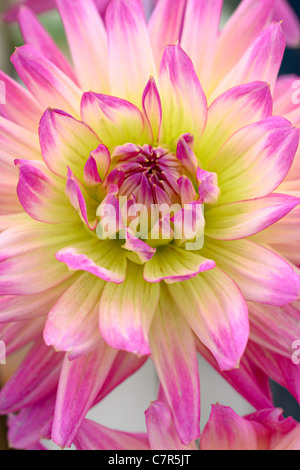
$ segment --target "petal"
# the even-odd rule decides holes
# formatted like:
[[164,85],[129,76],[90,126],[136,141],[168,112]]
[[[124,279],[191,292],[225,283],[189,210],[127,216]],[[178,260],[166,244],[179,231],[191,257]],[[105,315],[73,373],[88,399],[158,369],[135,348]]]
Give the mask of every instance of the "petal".
[[278,0],[275,4],[275,9],[273,17],[273,20],[278,22],[282,21],[283,32],[285,36],[287,43],[288,47],[299,47],[300,43],[300,26],[299,19],[296,13],[292,8],[288,1],[284,0]]
[[72,443],[75,436],[87,412],[91,407],[108,374],[117,353],[103,342],[96,350],[71,362],[66,356],[63,363],[60,376],[51,437],[54,442],[61,447],[69,447]]
[[155,81],[153,77],[151,77],[144,90],[142,98],[143,108],[145,114],[149,125],[151,130],[152,138],[154,143],[159,141],[160,137],[162,118],[162,109],[160,96]]
[[57,46],[54,41],[41,24],[30,9],[22,5],[19,11],[18,20],[22,35],[25,43],[33,47],[46,58],[49,60],[74,82],[77,83],[76,77],[71,67],[65,57]]
[[105,283],[90,274],[82,274],[72,284],[69,289],[66,290],[53,307],[48,315],[43,335],[45,342],[48,346],[52,345],[56,350],[70,352],[73,358],[87,353],[98,344],[100,337],[98,326],[98,314],[100,297]]
[[132,352],[141,356],[150,353],[148,341],[148,333],[158,301],[160,288],[158,284],[150,284],[144,281],[142,274],[142,267],[133,263],[129,263],[126,278],[122,285],[118,285],[110,283],[105,286],[100,302],[99,313],[99,323],[100,331],[104,339],[111,347]]
[[201,272],[215,268],[215,262],[190,251],[170,245],[165,245],[167,246],[158,247],[155,254],[152,259],[145,264],[144,273],[144,278],[147,282],[154,283],[164,280],[169,283],[180,282],[195,277]]
[[191,450],[191,447],[183,445],[179,438],[178,434],[175,428],[172,416],[168,408],[160,401],[154,401],[146,411],[145,414],[147,429],[151,450]]
[[249,330],[247,305],[237,285],[224,273],[220,269],[215,268],[183,283],[168,286],[171,294],[188,323],[198,337],[213,354],[219,365],[222,370],[228,370],[238,367],[239,362],[247,344]]
[[156,249],[151,247],[146,243],[136,237],[128,230],[126,230],[126,241],[122,248],[128,251],[127,255],[129,259],[139,264],[143,264],[151,260],[155,253]]
[[67,76],[49,60],[29,45],[25,45],[16,49],[11,60],[20,77],[29,90],[44,108],[49,106],[63,109],[68,112],[78,115],[81,96],[80,90],[68,76]]
[[126,258],[125,253],[121,250],[120,245],[116,240],[111,240],[103,241],[93,237],[89,236],[87,240],[85,236],[85,241],[66,247],[56,253],[56,259],[61,262],[66,264],[71,271],[86,271],[108,282],[121,283],[124,281],[126,273]]
[[212,208],[205,213],[206,227],[206,235],[212,238],[222,240],[234,240],[247,237],[259,232],[278,221],[299,204],[300,199],[280,194],[272,194],[265,197],[228,204]]
[[285,40],[281,29],[281,25],[276,23],[272,23],[257,37],[234,68],[229,72],[216,88],[211,97],[211,101],[226,90],[234,86],[259,80],[270,84],[271,92],[273,92],[285,49]]
[[76,72],[81,88],[85,91],[90,89],[96,92],[109,92],[109,87],[107,69],[108,68],[107,43],[105,28],[95,5],[91,0],[77,0],[75,3],[71,0],[57,0],[56,3],[63,22],[72,56],[73,61]]
[[258,450],[258,442],[255,430],[255,428],[252,423],[239,416],[230,408],[218,404],[213,406],[208,422],[203,431],[200,443],[200,450]]
[[179,44],[172,46],[167,46],[162,59],[159,80],[159,89],[161,97],[163,113],[163,137],[166,142],[171,142],[179,136],[186,133],[190,133],[194,135],[195,139],[199,139],[204,129],[207,116],[207,108],[206,99],[193,65],[190,59],[181,48]]
[[71,222],[76,220],[69,206],[66,198],[62,190],[63,186],[48,173],[46,168],[38,162],[32,162],[24,160],[16,160],[15,163],[19,169],[20,173],[17,189],[17,193],[21,204],[24,210],[34,219],[42,222],[51,223]]
[[205,254],[216,261],[217,265],[233,278],[241,289],[247,301],[261,302],[273,305],[282,306],[295,300],[298,298],[300,289],[300,279],[289,264],[280,257],[271,251],[249,240],[239,240],[223,242],[219,241],[210,242],[207,240],[204,251]]
[[82,122],[75,119],[62,111],[49,109],[44,114],[40,122],[39,133],[42,155],[45,162],[51,171],[60,176],[67,176],[68,166],[71,168],[76,177],[81,179],[86,161],[91,151],[96,149],[100,143],[99,139],[89,127]]
[[[31,9],[37,13],[40,13],[46,11],[55,7],[55,0],[44,0],[41,4],[40,0],[23,0],[22,3],[24,3],[27,7]],[[18,19],[17,18],[20,8],[20,4],[17,4],[8,9],[4,16],[5,21],[10,22],[14,22]]]
[[13,162],[16,157],[20,157],[28,159],[40,159],[40,151],[36,133],[32,132],[21,126],[1,116],[0,117],[0,141],[1,145],[0,150],[0,162],[1,166],[4,164],[8,166],[7,171],[12,172]]
[[149,446],[147,436],[143,434],[133,433],[132,434],[119,431],[112,430],[92,421],[85,419],[82,424],[77,433],[74,442],[77,450],[122,450],[126,451],[131,450],[149,450]]
[[151,326],[150,335],[150,339],[151,357],[154,363],[169,406],[173,415],[175,427],[182,443],[188,445],[193,441],[199,438],[200,432],[199,426],[200,416],[200,391],[198,366],[195,345],[192,332],[184,320],[183,316],[176,306],[167,290],[162,285],[160,301]]
[[208,111],[207,123],[203,134],[195,150],[197,155],[201,156],[201,163],[205,165],[212,161],[229,137],[230,137],[238,130],[248,125],[264,119],[272,115],[272,98],[268,84],[261,82],[254,82],[247,84],[234,87],[221,95],[209,106]]
[[106,11],[106,25],[108,37],[109,61],[109,74],[112,93],[121,98],[127,99],[135,104],[140,104],[141,97],[144,89],[150,76],[156,76],[154,61],[144,15],[140,2],[137,0],[114,0],[110,2]]
[[212,70],[217,40],[219,33],[219,26],[223,1],[221,0],[210,1],[202,0],[188,0],[185,13],[184,24],[180,42],[182,47],[192,60],[201,83],[205,90],[209,87],[212,76]]
[[139,143],[144,129],[144,121],[142,113],[136,106],[129,102],[112,96],[104,95],[89,92],[83,94],[81,105],[81,114],[83,121],[87,123],[96,133],[105,145],[110,149],[126,142]]
[[156,4],[155,8],[149,20],[148,27],[151,44],[157,67],[159,67],[165,46],[169,44],[175,44],[180,38],[184,16],[187,0],[158,0]]
[[[0,405],[1,413],[5,414],[16,411],[23,407],[33,404],[43,398],[48,397],[57,386],[63,355],[62,353],[57,353],[51,348],[46,347],[43,341],[39,339],[30,350],[23,362],[2,389],[0,393]],[[21,388],[18,384],[22,384]]]

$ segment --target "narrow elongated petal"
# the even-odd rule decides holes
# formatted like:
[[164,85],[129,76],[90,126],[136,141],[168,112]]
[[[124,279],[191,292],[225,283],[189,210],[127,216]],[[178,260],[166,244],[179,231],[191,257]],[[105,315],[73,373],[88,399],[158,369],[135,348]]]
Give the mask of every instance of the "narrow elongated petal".
[[202,86],[207,89],[210,83],[217,39],[219,34],[219,25],[223,0],[208,1],[204,0],[188,0],[185,13],[184,22],[180,43],[193,62]]
[[124,451],[133,450],[149,450],[149,445],[147,435],[143,434],[133,433],[132,434],[119,431],[112,430],[92,421],[85,419],[76,435],[74,442],[77,450],[126,450]]
[[57,0],[56,3],[64,25],[76,72],[82,90],[86,91],[91,89],[96,92],[106,93],[109,89],[108,76],[107,71],[108,67],[107,44],[105,28],[95,5],[91,0],[81,0],[74,2],[71,0]]
[[126,272],[126,258],[125,254],[116,240],[111,240],[103,241],[96,238],[92,240],[85,237],[85,241],[64,248],[56,253],[56,259],[63,263],[65,263],[71,271],[86,271],[108,282],[121,283],[124,281]]
[[178,310],[166,288],[162,288],[158,308],[155,314],[150,332],[150,342],[152,358],[154,363],[169,406],[173,415],[176,430],[183,444],[188,445],[199,437],[200,403],[199,377],[195,345],[192,333],[181,314]]
[[[43,340],[38,340],[31,349],[23,362],[16,371],[11,378],[2,389],[0,393],[0,408],[2,413],[13,412],[25,406],[28,406],[50,395],[57,385],[62,361],[63,357],[63,353],[57,353],[51,348],[46,347]],[[23,387],[18,386],[21,382]]]
[[144,270],[144,277],[147,282],[155,283],[164,280],[171,283],[182,281],[195,277],[200,272],[212,269],[216,266],[213,260],[208,259],[184,249],[169,245],[166,246],[158,247],[156,253],[151,260],[146,263]]
[[71,222],[76,220],[69,206],[66,198],[62,191],[63,186],[52,177],[40,162],[32,162],[24,160],[16,160],[15,163],[20,172],[19,181],[17,188],[17,193],[21,204],[23,208],[33,219],[48,223],[54,223]]
[[[0,70],[0,79],[5,85],[5,104],[0,103],[0,114],[6,118],[22,126],[29,130],[36,132],[40,118],[42,114],[42,108],[28,90],[3,72]],[[24,109],[26,109],[26,113],[24,113]]]
[[300,200],[297,198],[280,194],[272,194],[265,197],[223,205],[213,208],[206,212],[205,218],[207,223],[206,230],[206,234],[213,238],[221,240],[236,240],[250,236],[263,230],[283,217],[299,204]]
[[[20,349],[29,344],[42,334],[43,327],[44,323],[44,318],[38,318],[36,319],[30,319],[23,321],[10,322],[0,325],[0,332],[1,340],[6,344],[5,352],[5,356],[8,357],[16,351],[20,350]],[[2,352],[1,350],[1,359],[3,359]]]
[[207,115],[207,108],[206,99],[193,65],[190,59],[185,53],[179,44],[172,46],[167,46],[164,53],[161,64],[159,82],[159,89],[161,97],[163,110],[163,136],[166,142],[170,142],[179,136],[186,133],[190,133],[194,135],[196,139],[200,138],[205,126]]
[[189,280],[184,283],[180,283],[168,286],[171,294],[180,310],[185,317],[190,326],[195,332],[198,337],[211,351],[218,363],[220,368],[224,370],[232,369],[237,367],[246,346],[249,334],[248,311],[246,303],[237,285],[224,273],[220,269],[216,268],[212,271],[203,273],[195,278]]
[[208,166],[208,170],[213,172],[218,171],[218,183],[221,189],[221,194],[219,198],[219,204],[227,203],[266,196],[279,186],[290,170],[299,142],[299,130],[295,128],[287,121],[280,117],[272,117],[250,125],[237,132],[228,140]]
[[148,435],[151,448],[151,450],[186,450],[191,449],[191,446],[187,446],[183,445],[179,438],[178,434],[175,428],[172,416],[168,408],[160,401],[156,401],[151,403],[150,407],[146,410],[145,414],[147,430]]
[[231,408],[222,406],[218,404],[213,406],[209,420],[202,433],[200,445],[201,450],[258,450],[258,442],[255,428],[252,424],[236,414]]
[[145,113],[151,131],[153,142],[157,142],[160,137],[162,118],[162,109],[160,96],[153,76],[149,81],[144,90],[142,100],[144,113]]
[[73,361],[65,357],[60,376],[52,430],[52,438],[55,443],[62,447],[67,447],[71,445],[76,434],[87,412],[92,405],[108,374],[117,353],[102,342],[102,344],[94,351]]
[[300,281],[299,277],[288,263],[271,251],[249,240],[239,240],[222,242],[217,240],[211,243],[207,240],[204,252],[208,256],[215,260],[217,264],[235,280],[241,289],[247,301],[263,302],[273,305],[282,306],[291,302],[297,299],[299,295]]
[[158,0],[154,10],[149,20],[148,29],[154,56],[157,67],[159,67],[165,46],[167,45],[176,43],[180,38],[184,17],[187,0]]
[[146,25],[144,14],[139,0],[112,0],[108,6],[106,13],[106,25],[108,36],[109,62],[109,75],[112,93],[119,97],[126,99],[136,104],[140,104],[141,97],[144,89],[150,76],[156,76],[155,66]]
[[272,23],[260,34],[248,49],[238,63],[226,76],[215,89],[210,99],[214,99],[226,90],[237,85],[257,80],[264,81],[270,84],[271,91],[274,91],[275,84],[281,64],[285,48],[285,41],[280,24]]
[[126,278],[122,285],[106,284],[101,298],[99,310],[99,325],[101,334],[107,343],[112,347],[136,353],[141,356],[150,353],[148,338],[148,334],[152,319],[158,303],[160,288],[158,284],[150,284],[144,281],[142,274],[142,267],[134,264],[130,263],[128,267]]
[[111,96],[89,92],[83,94],[81,105],[81,114],[83,121],[89,125],[97,134],[103,143],[109,148],[123,144],[126,141],[139,144],[144,127],[144,122],[142,114],[138,108],[128,101]]
[[273,20],[278,22],[282,21],[283,32],[285,36],[287,43],[289,47],[299,47],[300,41],[300,26],[299,19],[296,13],[291,6],[286,0],[278,0],[275,3],[275,10],[273,16]]
[[25,45],[18,48],[13,55],[11,59],[13,64],[21,78],[31,92],[44,108],[49,106],[53,107],[57,107],[78,116],[81,96],[80,90],[68,76],[67,76],[49,60],[29,45]]
[[203,134],[196,148],[198,155],[201,155],[201,163],[205,165],[211,161],[229,138],[238,130],[255,122],[260,121],[272,115],[272,98],[268,84],[263,82],[251,82],[251,83],[234,87],[221,95],[209,106],[208,111],[207,123]]
[[53,345],[55,349],[70,352],[73,357],[85,354],[100,341],[100,336],[98,328],[98,318],[99,302],[104,283],[96,277],[89,274],[82,274],[60,298],[49,313],[44,331],[44,339],[47,345]]
[[53,40],[29,8],[22,6],[19,11],[18,20],[22,35],[25,43],[33,47],[60,69],[64,74],[68,76],[76,83],[77,83],[76,77],[70,65]]
[[49,109],[44,114],[40,122],[39,133],[42,155],[45,162],[52,172],[60,176],[67,176],[68,165],[79,180],[83,175],[84,166],[91,151],[96,149],[100,143],[100,141],[92,130],[84,123],[75,119],[62,111]]

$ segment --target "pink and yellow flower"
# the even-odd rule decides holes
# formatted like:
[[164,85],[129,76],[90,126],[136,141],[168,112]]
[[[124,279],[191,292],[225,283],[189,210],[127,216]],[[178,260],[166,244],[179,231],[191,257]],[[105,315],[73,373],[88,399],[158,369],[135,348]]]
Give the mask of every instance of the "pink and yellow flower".
[[[18,15],[26,45],[17,49],[11,59],[27,90],[5,75],[0,76],[7,86],[7,103],[1,107],[1,181],[0,292],[2,333],[8,338],[20,333],[17,347],[43,334],[48,349],[37,341],[24,364],[0,394],[1,412],[13,412],[44,401],[50,393],[56,403],[51,438],[61,446],[70,445],[88,409],[95,403],[113,364],[118,364],[118,350],[137,355],[133,370],[144,357],[151,354],[182,444],[188,445],[199,437],[200,406],[197,349],[205,348],[222,371],[238,368],[249,339],[249,319],[247,302],[279,308],[298,299],[300,282],[294,265],[252,237],[265,232],[300,204],[299,194],[291,194],[282,186],[293,164],[299,141],[299,131],[285,118],[272,113],[272,97],[285,46],[280,24],[269,23],[274,1],[260,2],[245,0],[219,35],[222,2],[159,0],[147,26],[139,0],[112,0],[107,7],[105,27],[92,0],[56,0],[70,45],[73,69],[29,10],[23,7]],[[13,394],[14,384],[26,381],[31,392],[25,387]],[[43,370],[34,388],[28,370],[32,367],[33,377]],[[267,332],[263,331],[253,338],[260,344]],[[166,212],[152,210],[152,206],[168,207]],[[32,365],[32,357],[39,358],[35,369]],[[263,322],[270,316],[262,310]],[[291,334],[299,335],[297,324]],[[249,14],[257,20],[249,24]]]

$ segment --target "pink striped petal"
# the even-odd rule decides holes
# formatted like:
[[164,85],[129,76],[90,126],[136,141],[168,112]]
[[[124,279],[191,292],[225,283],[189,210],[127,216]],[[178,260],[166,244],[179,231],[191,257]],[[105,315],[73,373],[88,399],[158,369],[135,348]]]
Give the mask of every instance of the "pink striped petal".
[[29,90],[44,108],[50,106],[54,108],[59,108],[78,116],[81,96],[80,90],[68,76],[67,76],[49,60],[29,45],[25,45],[16,49],[11,60],[18,73],[18,74]]
[[198,161],[190,145],[186,142],[185,137],[186,136],[181,136],[178,141],[177,146],[176,154],[177,158],[181,161],[182,165],[193,175],[196,173]]
[[104,180],[107,174],[111,164],[111,156],[109,150],[104,145],[100,144],[96,149],[91,152],[90,156],[95,160],[97,167],[98,172],[101,179]]
[[[22,321],[10,322],[0,325],[0,332],[1,340],[6,344],[5,351],[5,356],[8,357],[15,352],[19,350],[33,341],[37,338],[41,336],[45,320],[43,317],[42,318],[26,319]],[[2,355],[0,360],[3,358]]]
[[42,2],[39,0],[22,0],[21,2],[20,1],[15,5],[8,9],[9,10],[5,13],[4,18],[6,22],[15,22],[17,19],[20,8],[20,3],[21,3],[23,4],[37,13],[40,13],[46,11],[55,7],[55,0],[43,0]]
[[57,46],[54,41],[38,20],[36,18],[32,11],[25,6],[22,6],[19,11],[18,18],[19,24],[25,43],[33,47],[46,58],[49,60],[74,82],[77,83],[76,77],[71,67],[65,57]]
[[149,447],[147,435],[140,433],[131,433],[133,434],[112,430],[92,421],[85,419],[82,423],[78,431],[74,440],[74,443],[78,451],[79,450],[122,450],[126,451],[131,450],[149,450]]
[[183,445],[179,438],[178,434],[175,428],[172,416],[168,408],[160,401],[154,401],[146,411],[145,414],[148,437],[150,442],[151,450],[191,450],[192,446],[187,446]]
[[162,118],[162,111],[160,95],[153,77],[151,77],[144,90],[142,98],[143,109],[150,127],[153,143],[158,142],[160,138]]
[[285,41],[280,24],[272,23],[257,37],[234,68],[229,72],[216,88],[213,93],[211,99],[214,99],[222,93],[234,86],[258,80],[266,82],[270,84],[271,92],[273,92],[285,49]]
[[[0,70],[0,79],[5,85],[5,104],[0,104],[0,114],[6,118],[27,129],[36,132],[40,118],[42,114],[42,108],[32,95],[27,91],[25,87],[21,85],[3,72]],[[26,113],[24,113],[24,109],[26,109]]]
[[137,0],[112,0],[108,6],[106,13],[106,25],[108,37],[109,61],[109,73],[111,89],[112,94],[130,101],[137,105],[140,104],[141,97],[144,89],[150,76],[156,76],[155,66],[144,15],[140,2]]
[[207,117],[207,106],[206,99],[193,65],[190,59],[181,48],[179,44],[172,46],[167,46],[164,53],[161,64],[159,82],[159,89],[162,101],[163,117],[163,137],[166,142],[169,142],[181,135],[186,133],[190,133],[194,135],[196,140],[200,138],[205,126]]
[[220,194],[220,190],[218,184],[218,177],[216,173],[212,173],[208,171],[203,170],[198,167],[196,175],[197,175],[197,180],[199,196],[199,200],[201,203],[205,203],[209,204],[217,202]]
[[56,259],[62,263],[65,263],[71,271],[86,271],[96,276],[105,281],[119,284],[124,281],[126,273],[126,255],[115,240],[111,240],[103,241],[96,238],[85,237],[85,241],[64,248],[56,253]]
[[89,125],[97,134],[105,145],[110,148],[123,144],[126,142],[139,143],[144,129],[144,121],[142,113],[136,106],[129,102],[112,96],[104,95],[89,92],[83,94],[81,105],[81,114],[83,121]]
[[223,272],[219,269],[215,268],[185,282],[167,286],[171,294],[182,313],[190,326],[195,332],[199,339],[204,343],[214,356],[222,370],[229,370],[237,367],[247,344],[249,332],[248,311],[246,303],[237,285]]
[[24,210],[34,219],[42,222],[51,223],[71,222],[76,220],[72,212],[62,191],[63,186],[52,177],[40,162],[32,162],[25,160],[16,160],[15,163],[19,170],[20,174],[17,189],[17,193],[21,204]]
[[129,263],[126,278],[122,285],[118,285],[110,283],[105,286],[100,302],[99,313],[99,323],[100,331],[104,339],[111,347],[124,350],[135,353],[141,356],[150,354],[148,339],[148,332],[158,303],[160,288],[158,284],[150,284],[144,281],[142,274],[142,267],[133,263]]
[[159,304],[153,320],[150,332],[150,338],[151,356],[154,363],[169,406],[173,415],[175,427],[181,441],[184,445],[188,445],[199,437],[200,405],[199,375],[195,345],[192,333],[167,290],[162,288]]
[[47,319],[43,335],[45,342],[48,346],[52,345],[57,351],[65,351],[71,353],[72,358],[86,354],[98,344],[100,340],[100,336],[98,328],[98,318],[99,302],[104,283],[97,278],[88,274],[81,274],[64,293],[59,299],[50,311]]
[[296,13],[291,6],[287,0],[277,0],[275,3],[275,10],[273,16],[274,21],[282,22],[283,33],[284,33],[288,46],[297,48],[300,44],[300,24],[299,19]]
[[252,82],[250,83],[234,87],[221,95],[209,106],[207,122],[204,132],[197,146],[196,151],[198,155],[201,155],[201,163],[206,166],[214,158],[225,143],[236,131],[248,125],[262,120],[272,115],[272,98],[269,85],[263,82]]
[[263,247],[248,240],[239,240],[222,242],[218,241],[211,243],[207,240],[205,247],[205,254],[215,260],[218,266],[230,275],[240,287],[247,301],[261,302],[273,305],[282,306],[297,299],[300,291],[300,279],[290,265],[279,256]]
[[127,255],[129,259],[139,264],[143,264],[151,260],[155,253],[156,249],[151,247],[146,243],[142,240],[137,238],[128,230],[129,229],[125,230],[126,236],[126,241],[122,248],[128,251]]
[[157,67],[159,67],[165,46],[176,43],[180,38],[184,16],[187,0],[158,0],[154,10],[149,20],[148,29],[152,47]]
[[0,117],[0,165],[6,167],[6,171],[11,173],[14,160],[17,156],[27,159],[33,159],[40,160],[40,151],[36,133],[32,132],[21,126],[1,116]]
[[61,447],[69,447],[72,443],[75,436],[87,412],[91,407],[109,372],[117,353],[103,342],[96,350],[71,362],[66,356],[63,363],[59,381],[52,431],[52,440]]
[[84,91],[91,90],[104,93],[109,91],[108,75],[107,72],[108,67],[107,42],[105,28],[95,5],[91,0],[78,0],[75,2],[72,0],[57,0],[57,6],[63,22],[72,56],[74,65],[81,89]]
[[247,237],[255,234],[265,229],[279,220],[292,210],[300,203],[300,199],[290,196],[275,193],[265,197],[228,204],[212,208],[206,212],[205,216],[206,222],[206,235],[212,238],[222,240],[235,240]]
[[209,89],[210,82],[213,78],[212,71],[216,45],[219,34],[219,25],[223,0],[205,1],[207,0],[188,0],[185,13],[184,24],[180,42],[182,47],[191,59],[194,65],[201,83],[204,89]]
[[[0,405],[1,413],[8,413],[16,411],[21,408],[31,405],[40,400],[49,396],[55,389],[57,385],[63,357],[63,353],[57,353],[51,348],[46,347],[43,341],[39,339],[30,350],[23,362],[2,389],[0,393]],[[21,388],[18,384],[22,384]]]
[[67,176],[68,166],[71,168],[76,177],[81,179],[83,175],[84,166],[91,151],[96,149],[100,143],[99,139],[89,127],[84,123],[75,119],[71,115],[59,110],[48,109],[44,114],[40,122],[39,133],[42,155],[45,162],[51,171],[60,176]]

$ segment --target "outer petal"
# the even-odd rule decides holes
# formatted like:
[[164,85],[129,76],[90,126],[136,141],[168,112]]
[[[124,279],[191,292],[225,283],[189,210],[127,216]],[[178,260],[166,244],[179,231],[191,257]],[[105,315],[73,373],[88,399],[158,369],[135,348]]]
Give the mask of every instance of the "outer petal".
[[211,243],[207,240],[205,247],[204,253],[216,261],[217,265],[230,275],[240,287],[246,299],[246,300],[266,303],[274,305],[282,306],[298,298],[300,290],[300,279],[289,264],[276,254],[249,240],[225,241],[227,242],[214,241]]
[[248,316],[248,311],[246,303],[236,284],[227,275],[217,268],[215,268],[183,283],[168,286],[171,294],[182,313],[190,326],[195,332],[198,337],[210,350],[218,362],[221,369],[226,370],[238,367],[239,362],[244,351],[247,343],[249,331]]
[[149,354],[148,333],[154,313],[156,309],[159,297],[160,288],[158,284],[150,284],[144,281],[142,274],[142,267],[131,262],[128,267],[127,273],[125,281],[121,285],[107,284],[105,287],[101,298],[99,310],[99,325],[102,336],[109,345],[114,348],[121,349],[141,355]]
[[130,102],[111,96],[89,92],[83,94],[81,105],[81,114],[83,121],[87,123],[97,134],[103,142],[109,149],[119,145],[124,144],[124,142],[140,143],[144,127],[144,122],[142,114],[138,108]]
[[77,450],[126,450],[124,451],[133,450],[149,450],[147,435],[135,433],[132,434],[113,430],[107,428],[89,420],[85,419],[78,431],[74,440]]
[[117,352],[110,348],[104,343],[94,351],[71,362],[65,357],[60,377],[52,430],[52,437],[53,441],[62,447],[67,447],[71,445],[76,434],[87,412],[92,405],[108,374]]
[[145,414],[148,437],[150,442],[151,450],[191,450],[191,446],[187,446],[183,445],[179,438],[178,434],[175,428],[172,416],[168,408],[160,401],[156,401],[151,403],[150,407],[146,410]]
[[91,0],[78,0],[75,2],[71,0],[55,0],[63,21],[76,72],[81,87],[84,91],[92,89],[96,92],[107,92],[109,89],[107,70],[108,66],[107,47],[106,33],[103,23],[95,5]]
[[171,142],[179,136],[186,133],[190,133],[194,135],[196,139],[200,138],[205,126],[207,117],[207,108],[206,99],[193,65],[190,59],[181,48],[179,44],[172,46],[167,46],[162,59],[159,80],[159,89],[161,96],[163,112],[163,137],[166,142]]
[[213,406],[209,420],[203,431],[200,443],[200,450],[258,450],[258,442],[255,428],[252,423],[237,415],[231,408],[222,406],[218,404]]
[[[180,43],[193,62],[202,86],[207,89],[210,83],[215,52],[215,49],[219,32],[219,25],[223,0],[208,1],[204,0],[188,0],[186,8],[183,28]],[[160,28],[163,30],[166,28]]]
[[113,0],[108,6],[106,13],[106,26],[108,35],[109,55],[109,74],[112,94],[128,100],[136,104],[140,104],[140,100],[144,89],[150,76],[156,76],[155,66],[144,16],[140,2],[136,0]]
[[168,403],[173,415],[176,430],[183,444],[188,445],[199,437],[200,433],[199,425],[200,417],[200,399],[199,376],[195,345],[192,333],[189,327],[185,322],[183,316],[174,303],[170,295],[164,287],[161,292],[161,296],[158,308],[155,314],[150,332],[150,343],[152,358],[154,363]]
[[282,26],[283,30],[288,46],[293,47],[299,47],[300,43],[300,25],[298,17],[287,0],[278,0],[275,3],[275,11],[273,17],[274,21],[283,21]]
[[73,71],[65,57],[47,32],[29,8],[22,6],[19,11],[18,19],[20,27],[25,43],[33,47],[60,69],[64,74],[68,76],[76,83],[76,77]]
[[80,90],[69,77],[68,77],[50,61],[29,45],[24,45],[16,50],[11,59],[20,77],[31,92],[44,108],[49,106],[61,108],[78,116],[81,94]]
[[248,125],[262,120],[272,115],[272,98],[268,84],[263,82],[252,82],[247,84],[238,86],[226,91],[213,102],[208,109],[207,123],[203,134],[196,148],[197,153],[201,159],[201,163],[206,165],[212,160],[228,139],[238,130]]
[[265,229],[276,222],[284,216],[300,203],[300,199],[280,194],[272,194],[268,196],[256,199],[223,205],[213,208],[206,212],[205,216],[206,224],[206,235],[216,239],[227,240],[234,240],[247,237]]
[[44,331],[44,340],[47,345],[53,345],[55,349],[70,352],[73,358],[80,355],[85,354],[91,349],[96,346],[100,339],[100,335],[98,329],[98,318],[99,302],[104,285],[104,283],[97,278],[89,274],[83,274],[66,290],[51,310],[48,316]]
[[248,49],[238,63],[226,76],[215,89],[210,99],[214,99],[226,90],[237,85],[257,80],[263,81],[270,83],[271,91],[274,91],[275,84],[282,60],[285,48],[285,41],[280,24],[273,23],[260,34]]
[[237,132],[228,140],[208,166],[208,171],[218,172],[218,182],[221,192],[219,204],[266,196],[279,186],[288,173],[298,147],[299,139],[299,130],[295,128],[285,119],[278,117],[272,117],[250,125]]

